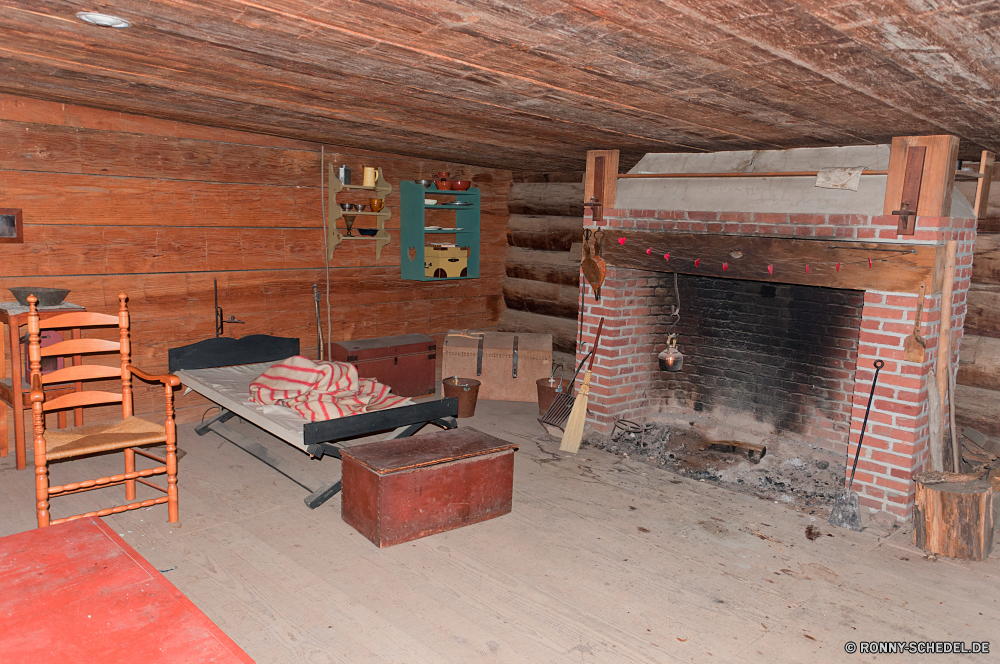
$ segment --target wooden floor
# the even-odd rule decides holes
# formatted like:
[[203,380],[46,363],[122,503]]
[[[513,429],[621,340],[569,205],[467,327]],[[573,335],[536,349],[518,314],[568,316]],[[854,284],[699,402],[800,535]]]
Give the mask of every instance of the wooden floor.
[[[622,662],[730,662],[877,661],[870,655],[845,655],[846,641],[994,641],[990,649],[1000,653],[1000,568],[997,554],[980,563],[925,559],[911,544],[908,527],[887,537],[837,530],[787,508],[586,448],[577,456],[560,454],[555,441],[544,441],[531,404],[480,402],[477,418],[460,422],[517,443],[513,513],[498,519],[381,551],[341,521],[339,496],[313,512],[302,504],[305,491],[213,434],[198,438],[189,426],[180,430],[182,528],[169,526],[163,506],[112,517],[105,520],[259,663]],[[12,457],[0,461],[0,536],[34,527],[31,471],[15,471]],[[337,460],[314,461],[282,443],[271,447],[323,478],[340,474]],[[906,662],[995,662],[997,655],[906,655]],[[57,502],[54,514],[65,513],[70,502],[94,499],[83,494]],[[804,534],[807,524],[834,535],[809,541]],[[97,465],[119,460],[106,458],[87,462]]]

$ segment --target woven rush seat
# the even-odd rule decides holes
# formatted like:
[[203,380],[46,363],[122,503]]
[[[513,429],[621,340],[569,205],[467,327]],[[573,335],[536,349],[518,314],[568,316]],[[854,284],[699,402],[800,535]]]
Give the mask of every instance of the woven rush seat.
[[44,435],[47,449],[46,457],[50,460],[55,460],[103,452],[113,451],[166,442],[166,427],[131,415],[122,421],[105,424],[94,424],[63,429],[47,430]]

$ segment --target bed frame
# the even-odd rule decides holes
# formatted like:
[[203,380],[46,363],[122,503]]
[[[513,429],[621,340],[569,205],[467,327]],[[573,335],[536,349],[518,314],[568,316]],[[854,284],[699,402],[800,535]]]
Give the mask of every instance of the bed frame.
[[[411,436],[429,423],[445,429],[457,428],[458,399],[452,398],[434,400],[331,420],[306,423],[303,428],[305,451],[318,460],[326,454],[340,459],[340,449],[349,445],[345,441],[352,438],[390,431],[385,440]],[[212,338],[193,344],[168,350],[169,372],[278,361],[299,354],[299,340],[265,335],[252,335],[238,339],[224,337]],[[310,492],[303,502],[313,510],[340,491],[341,480],[324,482],[301,470],[225,424],[234,417],[246,421],[219,403],[220,412],[194,429],[201,436],[211,431],[278,471]],[[250,422],[272,437],[281,440],[255,423]]]

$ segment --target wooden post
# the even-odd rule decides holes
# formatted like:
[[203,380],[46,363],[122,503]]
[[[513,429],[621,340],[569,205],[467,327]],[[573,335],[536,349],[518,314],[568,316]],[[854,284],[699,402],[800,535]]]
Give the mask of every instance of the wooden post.
[[959,144],[957,136],[945,135],[923,136],[896,137],[892,140],[883,215],[890,216],[894,210],[899,210],[902,200],[908,151],[910,147],[922,146],[926,148],[918,204],[916,210],[917,216],[931,216],[935,217],[950,216],[951,204],[956,172]]
[[989,480],[977,479],[968,480],[966,476],[948,473],[925,473],[915,476],[916,488],[914,511],[914,545],[924,550],[949,557],[971,560],[983,560],[990,554],[994,526],[993,511],[993,489]]
[[592,150],[587,152],[587,161],[585,182],[584,203],[589,202],[601,188],[595,186],[595,163],[597,157],[604,157],[603,199],[598,200],[604,209],[614,208],[616,200],[619,159],[619,150]]
[[984,150],[981,158],[979,171],[983,177],[979,179],[977,186],[976,196],[974,208],[978,220],[986,217],[995,157],[994,153]]
[[[942,275],[941,316],[936,365],[935,369],[938,392],[943,415],[945,406],[947,402],[947,391],[951,366],[950,350],[951,326],[951,315],[957,244],[956,240],[947,241],[945,264]],[[930,445],[943,446],[943,422],[945,418],[941,417],[942,427],[936,432],[932,431]],[[943,460],[943,451],[941,456]]]

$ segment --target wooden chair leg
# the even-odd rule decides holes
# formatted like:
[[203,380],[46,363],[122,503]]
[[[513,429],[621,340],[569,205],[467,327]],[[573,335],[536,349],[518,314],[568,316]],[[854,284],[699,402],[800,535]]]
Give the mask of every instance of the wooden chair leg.
[[177,479],[176,436],[176,429],[173,417],[173,409],[172,388],[168,385],[165,390],[166,394],[166,420],[165,424],[166,434],[166,459],[168,490],[168,523],[178,523],[179,517]]
[[15,403],[11,409],[14,421],[16,468],[23,471],[26,467],[26,454],[25,443],[26,435],[24,423],[25,411],[23,407],[22,396],[19,390],[14,392],[13,399]]
[[[135,471],[135,451],[129,448],[124,450],[125,460],[125,473],[131,473]],[[127,480],[124,482],[126,491],[126,500],[133,501],[136,497],[136,480]]]
[[0,439],[0,457],[8,457],[8,438],[9,434],[8,427],[8,409],[5,403],[0,402],[0,429],[2,432]]
[[50,521],[49,504],[49,486],[47,474],[46,444],[44,437],[42,403],[38,402],[32,404],[34,440],[34,454],[36,497],[36,509],[39,528],[48,526]]

